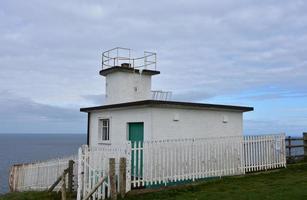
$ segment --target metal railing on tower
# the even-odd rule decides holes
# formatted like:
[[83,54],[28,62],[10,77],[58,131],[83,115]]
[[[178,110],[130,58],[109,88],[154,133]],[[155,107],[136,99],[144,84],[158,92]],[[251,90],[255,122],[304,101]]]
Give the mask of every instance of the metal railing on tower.
[[116,66],[127,67],[136,69],[140,69],[155,70],[156,72],[156,68],[157,58],[156,53],[152,52],[144,51],[144,55],[140,57],[132,57],[132,50],[128,48],[118,47],[111,49],[102,53],[102,69],[105,69]]

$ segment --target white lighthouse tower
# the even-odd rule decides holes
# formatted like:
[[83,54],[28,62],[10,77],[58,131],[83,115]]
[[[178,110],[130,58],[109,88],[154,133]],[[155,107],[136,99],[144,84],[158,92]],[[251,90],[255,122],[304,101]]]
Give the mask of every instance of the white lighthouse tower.
[[[151,77],[154,75],[160,74],[160,72],[156,70],[156,53],[150,52],[144,52],[144,55],[141,57],[133,58],[131,55],[131,51],[130,49],[118,47],[107,51],[102,54],[102,69],[99,74],[106,78],[106,94],[105,98],[106,100],[105,104],[114,104],[147,100],[154,98],[157,99],[157,94],[160,94],[160,100],[167,100],[169,94],[164,92],[158,91],[151,91]],[[162,94],[163,95],[162,99],[161,98]]]

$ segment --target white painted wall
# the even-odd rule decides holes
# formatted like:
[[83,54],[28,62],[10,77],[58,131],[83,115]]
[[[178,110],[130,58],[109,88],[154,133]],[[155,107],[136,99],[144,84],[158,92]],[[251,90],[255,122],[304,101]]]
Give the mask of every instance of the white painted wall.
[[151,98],[151,75],[146,75],[137,73],[133,73],[117,71],[106,75],[106,104],[113,104],[129,102],[144,100]]
[[[91,113],[90,124],[90,145],[96,145],[102,142],[98,140],[98,122],[100,118],[110,118],[110,142],[117,143],[127,140],[127,136],[128,132],[127,127],[127,122],[144,122],[144,140],[157,140],[183,138],[198,138],[224,136],[234,136],[243,135],[242,130],[242,120],[242,112],[224,111],[201,110],[172,108],[147,108],[135,108],[111,110],[97,111]],[[222,122],[226,119],[227,123]]]
[[110,131],[109,129],[110,137],[110,142],[116,143],[120,143],[127,140],[128,136],[127,123],[132,122],[144,122],[144,134],[144,140],[148,140],[152,131],[151,130],[151,113],[150,108],[136,108],[134,109],[106,110],[102,111],[92,112],[90,118],[90,142],[89,140],[90,145],[96,145],[100,143],[109,143],[107,142],[103,142],[98,140],[98,123],[99,119],[103,119],[106,118],[110,119]]
[[[243,135],[242,129],[243,117],[242,112],[223,111],[201,110],[191,109],[159,108],[153,108],[152,111],[152,129],[153,133],[151,139],[156,140],[164,139],[185,138],[202,138],[206,137],[229,136],[234,136]],[[223,122],[226,118],[227,123]]]

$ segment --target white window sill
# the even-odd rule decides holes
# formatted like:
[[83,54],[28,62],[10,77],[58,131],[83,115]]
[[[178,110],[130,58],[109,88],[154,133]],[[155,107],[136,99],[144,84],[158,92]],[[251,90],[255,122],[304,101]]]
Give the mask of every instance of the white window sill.
[[98,142],[98,145],[111,145],[111,142],[109,141],[105,141],[101,142]]

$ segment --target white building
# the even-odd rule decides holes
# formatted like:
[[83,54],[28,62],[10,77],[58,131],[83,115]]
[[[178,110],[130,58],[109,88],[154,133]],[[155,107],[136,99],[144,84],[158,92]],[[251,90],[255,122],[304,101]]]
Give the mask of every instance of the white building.
[[[106,83],[106,101],[105,105],[95,107],[81,108],[80,111],[88,113],[88,145],[93,145],[117,143],[128,140],[134,141],[176,139],[183,138],[198,138],[224,136],[235,136],[242,135],[243,119],[243,112],[252,111],[252,107],[235,106],[171,101],[169,100],[170,92],[151,91],[151,82],[152,76],[160,74],[156,69],[156,53],[145,52],[144,57],[138,58],[131,58],[131,54],[130,49],[116,48],[103,53],[103,67],[99,74],[105,77]],[[125,52],[128,56],[122,56]]]

